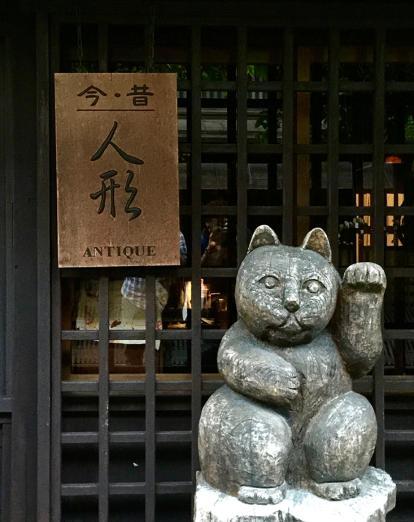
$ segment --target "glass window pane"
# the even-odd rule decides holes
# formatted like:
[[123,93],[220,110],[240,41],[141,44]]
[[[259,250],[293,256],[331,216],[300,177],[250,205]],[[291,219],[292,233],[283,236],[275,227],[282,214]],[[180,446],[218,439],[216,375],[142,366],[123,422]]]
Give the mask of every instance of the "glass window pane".
[[271,81],[282,81],[283,69],[282,38],[272,29],[262,27],[248,29],[247,36],[247,70],[248,80],[256,82]]
[[282,144],[283,113],[282,94],[278,92],[249,91],[248,95],[247,106],[247,138],[249,143],[263,143]]
[[374,47],[373,42],[375,41],[374,32],[368,29],[362,31],[352,30],[341,31],[341,37],[340,56],[339,75],[340,79],[346,81],[356,81],[361,82],[372,81],[374,78]]
[[408,81],[414,81],[414,41],[413,34],[411,30],[400,29],[396,30],[389,30],[387,36],[387,40],[385,60],[385,77],[387,81],[397,81],[401,82]]
[[204,278],[201,282],[201,317],[202,327],[208,329],[228,329],[236,320],[236,309],[234,295],[234,291],[235,283],[234,279],[226,278]]
[[295,163],[296,169],[296,202],[298,207],[319,206],[327,205],[327,191],[328,183],[327,160],[326,155],[297,155]]
[[283,202],[283,169],[281,156],[276,155],[262,156],[249,155],[248,162],[248,205],[253,206],[281,206]]
[[414,143],[414,95],[410,92],[387,92],[385,100],[385,142],[395,144]]
[[212,215],[207,215],[203,217],[201,236],[201,265],[204,267],[228,267],[235,266],[237,249],[236,244],[236,219],[234,216]]
[[295,79],[298,81],[322,81],[327,79],[328,67],[328,33],[322,29],[317,31],[303,29],[295,35],[295,45],[296,49],[295,56]]

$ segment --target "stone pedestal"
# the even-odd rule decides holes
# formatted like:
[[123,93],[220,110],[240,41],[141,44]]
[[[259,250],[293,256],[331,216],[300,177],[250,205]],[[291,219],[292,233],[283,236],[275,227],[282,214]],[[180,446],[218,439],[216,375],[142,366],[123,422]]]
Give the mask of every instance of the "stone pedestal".
[[301,489],[288,488],[285,499],[277,505],[252,505],[241,502],[237,498],[224,494],[208,485],[203,478],[202,473],[198,472],[195,502],[195,513],[194,522],[385,522],[387,513],[395,507],[396,495],[396,487],[389,475],[380,469],[369,467],[361,480],[362,484],[360,495],[353,499],[338,501],[328,501],[316,496],[308,491]]

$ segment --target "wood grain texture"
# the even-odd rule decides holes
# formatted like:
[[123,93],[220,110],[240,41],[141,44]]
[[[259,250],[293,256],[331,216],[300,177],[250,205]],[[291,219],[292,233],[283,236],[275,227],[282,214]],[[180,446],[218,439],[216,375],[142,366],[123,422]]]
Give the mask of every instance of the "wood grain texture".
[[72,267],[179,265],[178,152],[177,125],[176,74],[104,73],[79,73],[69,74],[57,73],[55,79],[56,134],[58,209],[59,267]]

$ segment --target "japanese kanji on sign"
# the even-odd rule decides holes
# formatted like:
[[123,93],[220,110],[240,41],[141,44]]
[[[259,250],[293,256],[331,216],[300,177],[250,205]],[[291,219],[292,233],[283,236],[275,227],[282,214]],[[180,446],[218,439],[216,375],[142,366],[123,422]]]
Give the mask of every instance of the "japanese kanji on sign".
[[62,74],[55,74],[56,145],[58,207],[58,258],[60,267],[138,266],[179,264],[178,140],[177,129],[176,74],[147,73],[86,73]]

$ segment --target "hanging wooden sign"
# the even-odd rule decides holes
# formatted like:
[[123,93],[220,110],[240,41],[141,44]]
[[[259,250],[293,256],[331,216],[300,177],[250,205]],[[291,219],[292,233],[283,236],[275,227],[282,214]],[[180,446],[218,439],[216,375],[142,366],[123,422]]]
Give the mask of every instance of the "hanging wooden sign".
[[93,267],[139,265],[179,265],[178,143],[177,128],[176,74],[113,73],[84,73],[66,74],[60,73],[55,76],[56,141],[59,267]]

